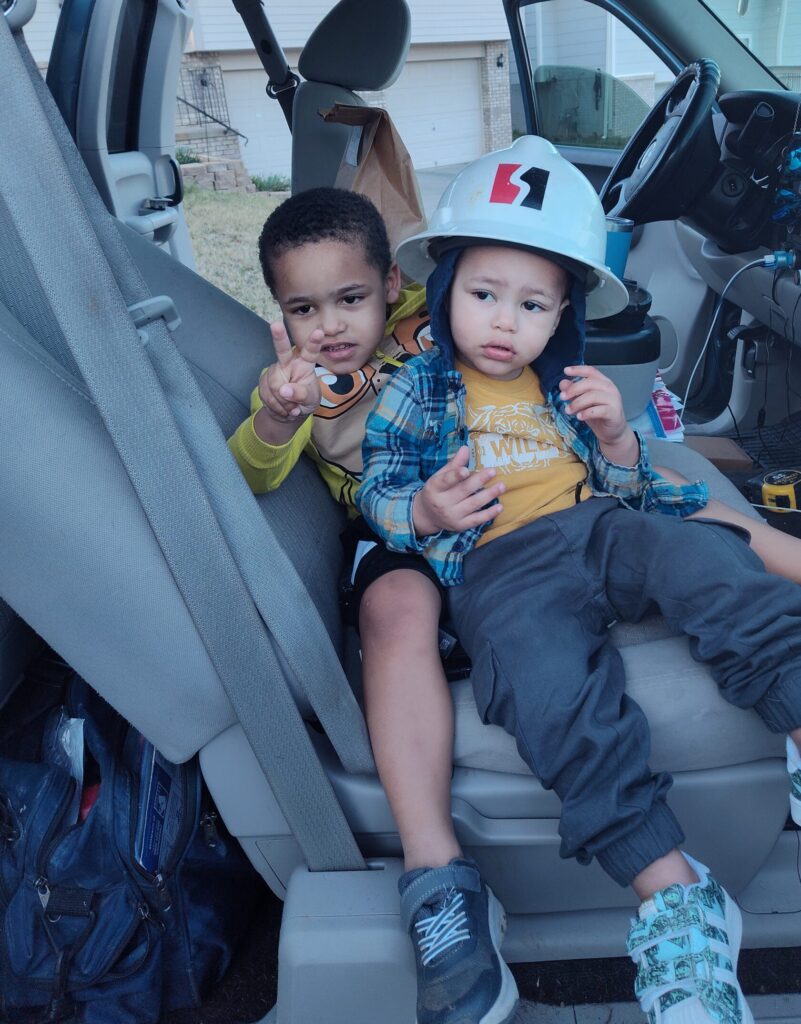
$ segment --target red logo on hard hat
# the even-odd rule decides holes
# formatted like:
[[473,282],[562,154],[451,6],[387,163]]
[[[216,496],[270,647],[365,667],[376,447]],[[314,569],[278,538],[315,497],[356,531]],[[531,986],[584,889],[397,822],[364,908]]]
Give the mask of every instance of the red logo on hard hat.
[[522,174],[516,175],[522,164],[500,163],[497,169],[490,196],[490,203],[508,204],[513,205],[523,190],[521,186],[511,180],[514,174],[520,182],[528,187],[528,191],[521,200],[519,205],[541,211],[550,171],[536,167],[530,167]]

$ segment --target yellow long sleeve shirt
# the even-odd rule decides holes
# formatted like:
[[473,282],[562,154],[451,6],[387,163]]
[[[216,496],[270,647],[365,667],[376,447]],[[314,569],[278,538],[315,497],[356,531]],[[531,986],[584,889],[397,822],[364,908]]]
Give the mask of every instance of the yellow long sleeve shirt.
[[361,482],[362,466],[362,444],[367,416],[386,382],[403,362],[431,346],[428,317],[425,308],[425,291],[420,285],[414,285],[404,290],[390,311],[382,344],[368,363],[352,374],[337,375],[320,366],[316,367],[323,399],[314,414],[306,418],[291,439],[282,445],[272,445],[262,440],[255,431],[254,416],[262,406],[257,385],[251,395],[251,414],[227,442],[251,488],[256,494],[278,489],[304,452],[313,460],[335,500],[344,505],[350,518],[358,514],[355,504],[355,494]]

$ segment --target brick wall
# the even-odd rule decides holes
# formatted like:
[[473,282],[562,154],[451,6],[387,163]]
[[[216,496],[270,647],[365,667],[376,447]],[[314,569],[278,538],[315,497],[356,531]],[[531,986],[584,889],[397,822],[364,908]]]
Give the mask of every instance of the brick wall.
[[176,145],[202,158],[212,160],[241,161],[240,138],[231,128],[224,83],[224,79],[218,53],[210,51],[185,54],[182,60],[176,111]]
[[185,186],[191,183],[201,188],[217,191],[255,192],[256,190],[241,160],[217,160],[211,159],[198,162],[180,165]]
[[490,151],[509,146],[512,140],[512,129],[509,76],[509,50],[507,40],[484,43],[484,54],[480,62],[480,67],[483,110],[484,151]]

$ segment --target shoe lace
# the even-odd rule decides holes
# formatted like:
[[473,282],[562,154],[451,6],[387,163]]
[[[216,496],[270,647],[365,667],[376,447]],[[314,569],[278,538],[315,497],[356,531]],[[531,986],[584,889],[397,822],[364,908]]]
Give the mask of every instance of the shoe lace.
[[456,890],[450,890],[447,894],[440,910],[435,914],[416,922],[415,929],[418,934],[417,942],[422,958],[422,966],[427,966],[440,954],[470,937],[470,932],[466,926],[467,916],[463,909],[464,895]]

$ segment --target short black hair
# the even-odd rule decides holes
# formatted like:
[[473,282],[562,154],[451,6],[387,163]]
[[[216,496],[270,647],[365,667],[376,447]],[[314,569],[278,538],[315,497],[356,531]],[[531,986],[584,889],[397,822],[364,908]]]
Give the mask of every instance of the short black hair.
[[390,271],[392,259],[386,227],[378,210],[368,198],[358,193],[331,187],[318,187],[301,192],[288,199],[275,209],[266,220],[259,239],[259,257],[264,280],[271,292],[276,291],[272,263],[285,252],[307,244],[328,240],[362,244],[367,263],[377,269],[384,278]]

